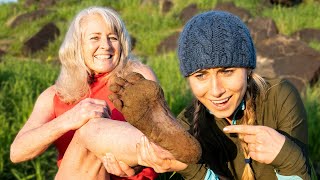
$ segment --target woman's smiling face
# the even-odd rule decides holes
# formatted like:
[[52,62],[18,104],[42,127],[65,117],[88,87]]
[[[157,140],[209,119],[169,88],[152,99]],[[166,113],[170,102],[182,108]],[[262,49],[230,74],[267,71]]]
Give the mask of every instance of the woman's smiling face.
[[219,118],[226,118],[230,117],[234,112],[241,102],[245,94],[247,88],[247,84],[248,70],[245,68],[213,68],[209,69],[203,69],[196,72],[189,76],[188,77],[188,81],[190,85],[192,91],[196,98],[215,116]]
[[82,52],[85,63],[88,68],[96,74],[100,73],[104,73],[111,72],[117,65],[119,61],[121,49],[119,40],[117,34],[107,25],[105,21],[100,15],[96,14],[91,14],[84,18],[81,24],[83,26],[82,43]]

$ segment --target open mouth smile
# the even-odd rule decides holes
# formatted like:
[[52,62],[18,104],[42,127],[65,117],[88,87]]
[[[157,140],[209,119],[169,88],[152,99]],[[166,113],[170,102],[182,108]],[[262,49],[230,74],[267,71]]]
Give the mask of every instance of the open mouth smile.
[[109,55],[98,55],[94,56],[95,58],[99,60],[110,59],[113,57],[111,54],[107,54]]

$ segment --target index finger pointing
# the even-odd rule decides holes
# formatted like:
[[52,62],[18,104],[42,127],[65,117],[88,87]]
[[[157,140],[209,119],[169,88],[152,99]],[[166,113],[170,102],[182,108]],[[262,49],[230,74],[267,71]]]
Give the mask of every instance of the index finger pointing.
[[227,126],[222,130],[226,133],[230,133],[247,134],[257,134],[260,130],[259,131],[259,126],[249,125],[229,125],[231,126]]

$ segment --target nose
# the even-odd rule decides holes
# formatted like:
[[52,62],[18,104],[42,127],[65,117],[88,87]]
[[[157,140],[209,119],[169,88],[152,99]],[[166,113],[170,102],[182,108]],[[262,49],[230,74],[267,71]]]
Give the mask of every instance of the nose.
[[105,38],[101,40],[101,45],[100,45],[102,49],[109,49],[111,47],[111,43],[109,39],[107,38]]
[[221,97],[225,92],[226,91],[224,85],[223,80],[216,76],[212,76],[211,79],[211,86],[210,91],[211,91],[210,93],[215,97]]

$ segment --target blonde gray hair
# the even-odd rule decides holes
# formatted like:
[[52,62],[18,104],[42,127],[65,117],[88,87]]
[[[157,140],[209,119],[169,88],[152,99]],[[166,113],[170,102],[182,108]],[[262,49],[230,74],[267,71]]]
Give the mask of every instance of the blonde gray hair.
[[61,70],[58,78],[55,84],[56,86],[57,93],[62,101],[66,103],[71,103],[75,102],[79,100],[90,92],[90,84],[89,84],[92,74],[91,70],[86,66],[83,56],[82,52],[82,48],[81,41],[82,43],[83,30],[82,23],[84,19],[90,15],[100,15],[106,23],[118,36],[120,44],[121,50],[120,57],[116,66],[105,78],[107,80],[111,78],[125,67],[127,63],[131,58],[131,44],[130,37],[123,22],[118,13],[113,10],[109,8],[101,7],[89,7],[79,12],[75,17],[71,23],[67,32],[64,40],[59,50],[59,57],[61,64]]

